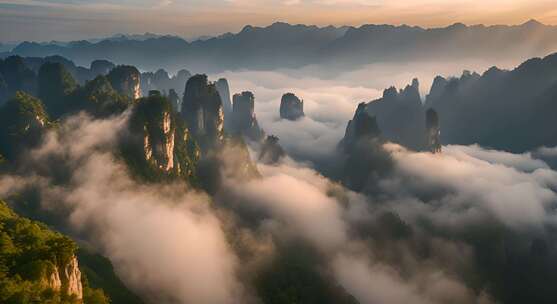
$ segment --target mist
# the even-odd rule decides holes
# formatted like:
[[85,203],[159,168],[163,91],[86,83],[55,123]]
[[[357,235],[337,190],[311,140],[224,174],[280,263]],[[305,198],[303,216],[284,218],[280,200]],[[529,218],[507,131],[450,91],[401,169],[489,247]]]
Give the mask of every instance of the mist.
[[[380,182],[381,194],[376,196],[355,193],[328,179],[304,163],[288,159],[277,166],[257,164],[262,177],[242,182],[229,177],[215,198],[217,205],[212,205],[210,196],[180,184],[144,184],[129,177],[123,162],[111,153],[118,138],[125,135],[123,128],[128,114],[107,120],[94,120],[82,114],[65,120],[60,129],[49,134],[42,146],[30,153],[28,167],[36,169],[23,175],[3,177],[0,181],[1,197],[25,188],[33,188],[40,192],[42,209],[69,212],[68,223],[73,233],[85,243],[96,247],[114,263],[117,272],[127,284],[151,302],[188,303],[231,303],[257,301],[245,271],[256,273],[266,267],[265,263],[241,269],[255,259],[274,259],[274,242],[281,240],[298,240],[315,249],[320,264],[339,286],[362,303],[495,303],[487,285],[470,283],[469,274],[478,272],[481,266],[474,258],[477,249],[462,236],[483,229],[502,226],[521,241],[527,243],[534,237],[545,237],[555,222],[557,174],[542,161],[529,154],[513,154],[470,146],[446,146],[442,155],[412,152],[391,143],[383,147],[391,153],[396,165],[390,177]],[[68,186],[60,186],[45,167],[53,159],[59,160],[70,172]],[[251,245],[246,248],[261,256],[241,259],[231,241],[247,237]],[[244,226],[244,236],[232,235],[238,228],[235,223],[246,219],[245,209],[257,211],[256,221]]]
[[[126,166],[113,155],[118,136],[125,136],[123,127],[127,121],[127,114],[107,120],[93,120],[83,113],[63,122],[59,131],[50,132],[42,146],[31,152],[27,165],[35,171],[24,177],[7,176],[0,179],[0,196],[5,197],[15,190],[29,188],[40,192],[41,208],[62,214],[68,213],[67,223],[70,227],[72,234],[107,256],[114,264],[117,272],[126,284],[151,302],[180,303],[238,303],[242,297],[242,286],[236,281],[235,272],[238,262],[227,241],[220,222],[209,206],[210,199],[207,195],[185,188],[183,184],[151,185],[141,183],[128,176]],[[65,167],[69,176],[67,186],[59,185],[55,172],[60,172],[54,166]]]
[[[24,191],[37,191],[41,210],[62,218],[70,234],[84,246],[94,248],[110,259],[122,280],[150,303],[261,303],[254,280],[285,252],[298,250],[294,243],[310,248],[311,263],[326,280],[361,303],[496,303],[520,283],[499,281],[490,275],[491,267],[515,267],[506,261],[533,255],[533,243],[543,242],[544,254],[550,261],[557,256],[553,232],[556,227],[557,175],[550,161],[556,157],[555,148],[546,147],[520,154],[494,150],[478,146],[444,145],[442,154],[411,151],[390,142],[380,147],[393,158],[394,167],[378,183],[373,193],[357,193],[330,179],[320,169],[320,165],[335,160],[336,148],[358,104],[381,96],[383,89],[391,85],[402,87],[416,77],[420,79],[422,96],[426,94],[432,80],[440,70],[443,76],[459,75],[465,69],[481,72],[489,66],[479,62],[463,62],[450,65],[373,65],[357,71],[324,77],[310,76],[313,69],[266,72],[247,71],[212,75],[229,79],[232,93],[249,90],[255,93],[257,119],[267,133],[277,135],[289,156],[277,165],[257,164],[260,177],[244,180],[237,178],[226,164],[238,163],[235,153],[222,153],[224,183],[214,196],[180,182],[168,183],[146,183],[131,177],[124,162],[117,154],[118,141],[127,136],[128,113],[107,119],[94,119],[83,113],[65,118],[56,129],[49,132],[40,146],[27,154],[21,168],[0,178],[0,197],[10,197]],[[306,117],[296,121],[280,120],[278,110],[282,93],[293,92],[304,100]],[[554,262],[547,262],[545,270],[552,273],[557,267]]]
[[[337,69],[319,66],[309,66],[297,69],[282,69],[271,71],[236,71],[211,75],[211,79],[228,78],[231,94],[252,90],[255,96],[255,111],[259,123],[266,132],[280,137],[280,143],[293,158],[299,161],[306,161],[316,164],[327,162],[335,152],[336,146],[344,134],[347,123],[353,116],[359,102],[368,102],[381,97],[384,89],[393,86],[400,89],[411,83],[413,78],[418,78],[420,82],[420,92],[423,99],[428,93],[434,78],[439,75],[447,78],[460,76],[464,70],[482,73],[495,64],[502,69],[510,69],[521,63],[524,58],[516,58],[516,60],[502,60],[498,62],[474,60],[443,62],[383,63],[372,64],[347,72],[342,72]],[[305,117],[296,121],[280,120],[279,111],[281,95],[291,91],[304,101]]]

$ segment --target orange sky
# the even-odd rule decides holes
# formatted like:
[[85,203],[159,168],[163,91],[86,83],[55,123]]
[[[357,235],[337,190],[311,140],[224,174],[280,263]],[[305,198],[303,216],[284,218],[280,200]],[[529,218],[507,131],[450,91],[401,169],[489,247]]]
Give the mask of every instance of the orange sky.
[[557,24],[557,0],[366,0],[0,0],[0,41],[21,40],[66,40],[87,38],[110,35],[116,33],[135,33],[150,32],[176,34],[185,37],[193,37],[201,35],[212,35],[230,31],[237,32],[246,24],[259,25],[268,25],[276,21],[323,25],[359,25],[369,23],[408,24],[429,27],[449,25],[456,22],[462,22],[468,24],[519,24],[533,18],[547,24]]

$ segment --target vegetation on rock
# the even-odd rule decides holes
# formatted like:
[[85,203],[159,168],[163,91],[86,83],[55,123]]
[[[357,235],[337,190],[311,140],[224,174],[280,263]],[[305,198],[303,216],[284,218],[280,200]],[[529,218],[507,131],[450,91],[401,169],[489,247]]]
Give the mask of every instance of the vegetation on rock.
[[67,96],[77,88],[77,82],[61,63],[53,63],[47,62],[41,66],[38,75],[38,95],[43,101],[47,110],[52,117],[57,118],[61,116],[66,111],[69,105]]
[[18,91],[13,99],[0,108],[0,154],[4,155],[9,161],[15,159],[23,148],[28,148],[38,144],[43,133],[50,125],[49,116],[40,100],[24,92]]
[[[67,282],[62,281],[60,290],[53,289],[51,281],[52,274],[58,269],[64,268],[75,256],[77,246],[73,241],[59,233],[53,231],[44,225],[19,216],[12,211],[5,202],[0,201],[0,302],[9,304],[32,303],[67,304],[79,303],[83,302],[74,294],[70,295],[66,291]],[[85,285],[83,303],[88,304],[105,304],[110,303],[102,290],[93,290]]]

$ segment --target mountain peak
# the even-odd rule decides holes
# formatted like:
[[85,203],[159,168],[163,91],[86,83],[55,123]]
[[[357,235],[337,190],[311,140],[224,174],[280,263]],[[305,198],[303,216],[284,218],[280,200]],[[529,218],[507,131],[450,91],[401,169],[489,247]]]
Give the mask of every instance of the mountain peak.
[[244,33],[252,31],[255,28],[251,25],[247,25],[245,26],[244,26],[242,30],[241,29],[240,33]]
[[531,27],[536,27],[545,26],[544,24],[534,19],[530,19],[530,20],[522,24],[522,26]]
[[463,23],[459,22],[453,24],[447,27],[450,29],[464,29],[468,27]]
[[268,27],[280,27],[291,26],[290,24],[285,22],[279,21],[273,23]]

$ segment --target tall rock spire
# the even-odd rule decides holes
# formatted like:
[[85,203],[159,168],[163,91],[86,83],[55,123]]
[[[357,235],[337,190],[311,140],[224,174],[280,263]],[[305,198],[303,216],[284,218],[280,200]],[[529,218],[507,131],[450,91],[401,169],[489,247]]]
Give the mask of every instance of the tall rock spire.
[[440,129],[439,118],[437,112],[431,108],[426,111],[426,128],[427,144],[426,148],[433,153],[441,153],[442,147],[440,141]]
[[239,94],[235,94],[233,97],[233,107],[231,128],[233,133],[241,134],[252,140],[257,141],[261,140],[264,136],[264,132],[260,128],[257,121],[254,109],[255,103],[255,98],[253,92],[246,91]]
[[363,139],[376,139],[381,135],[381,131],[378,126],[377,121],[375,117],[370,115],[366,108],[366,104],[361,102],[358,106],[353,119],[349,121],[346,130],[344,138],[341,141],[340,146],[345,150],[351,150],[354,145],[359,141]]
[[214,83],[208,81],[207,75],[198,74],[192,77],[187,81],[184,94],[181,111],[182,116],[186,122],[194,137],[203,148],[208,148],[223,141],[224,137],[224,118],[222,102],[218,92]]
[[304,116],[303,107],[303,100],[300,100],[295,94],[291,93],[287,93],[282,96],[281,100],[280,109],[280,117],[284,119],[292,120],[296,120]]
[[230,90],[229,85],[227,79],[223,78],[220,78],[215,84],[217,90],[221,98],[225,120],[228,119],[228,121],[232,112],[232,104],[230,94]]
[[141,97],[140,73],[138,69],[132,66],[121,65],[114,68],[110,72],[107,76],[112,86],[115,90],[121,94],[129,96],[130,98],[137,99]]

